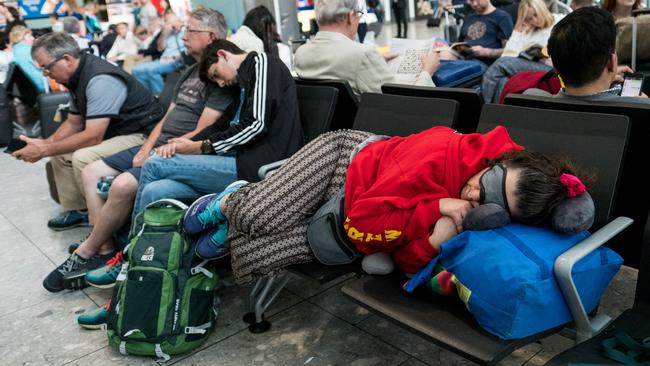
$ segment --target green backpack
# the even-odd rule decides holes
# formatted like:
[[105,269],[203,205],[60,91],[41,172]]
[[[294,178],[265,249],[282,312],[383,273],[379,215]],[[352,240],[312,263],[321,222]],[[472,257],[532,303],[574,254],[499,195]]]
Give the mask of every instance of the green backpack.
[[171,354],[180,354],[196,348],[206,340],[215,322],[218,299],[215,301],[214,291],[218,281],[217,274],[203,266],[207,263],[194,256],[195,243],[186,236],[182,227],[182,220],[187,206],[179,201],[166,199],[151,203],[134,219],[131,232],[132,238],[126,250],[130,262],[123,266],[113,293],[107,319],[107,333],[110,345],[116,348],[124,355],[130,354],[146,356],[156,356],[165,361],[169,360]]

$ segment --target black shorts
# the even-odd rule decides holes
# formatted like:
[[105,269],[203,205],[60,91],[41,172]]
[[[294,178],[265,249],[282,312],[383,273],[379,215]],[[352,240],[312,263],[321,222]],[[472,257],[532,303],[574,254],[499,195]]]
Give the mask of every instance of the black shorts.
[[134,176],[138,181],[140,176],[141,171],[141,167],[133,167],[132,163],[134,157],[138,152],[142,146],[135,146],[104,158],[103,157],[103,162],[110,167],[121,172],[127,172]]

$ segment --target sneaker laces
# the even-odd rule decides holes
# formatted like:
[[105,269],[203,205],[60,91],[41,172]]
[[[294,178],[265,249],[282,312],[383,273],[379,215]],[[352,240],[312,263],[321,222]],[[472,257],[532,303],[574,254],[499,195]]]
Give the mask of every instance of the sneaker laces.
[[207,206],[205,210],[198,215],[199,221],[204,225],[216,224],[218,222],[222,220],[222,216],[220,209],[220,199],[216,198],[210,202]]
[[72,254],[57,270],[63,275],[65,275],[78,269],[81,263],[82,264],[86,262],[82,258],[75,254]]
[[106,264],[109,268],[109,270],[113,270],[116,266],[121,265],[124,261],[122,254],[122,251],[118,251],[117,254],[107,261]]

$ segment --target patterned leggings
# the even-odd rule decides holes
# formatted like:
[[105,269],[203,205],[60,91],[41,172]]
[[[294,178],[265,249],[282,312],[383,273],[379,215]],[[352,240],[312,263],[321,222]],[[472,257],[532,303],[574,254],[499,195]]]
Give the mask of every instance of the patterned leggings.
[[289,265],[307,262],[315,260],[307,241],[306,233],[309,220],[323,202],[330,199],[344,185],[351,152],[359,144],[372,134],[365,132],[348,130],[325,133],[305,146],[294,155],[274,174],[263,181],[246,185],[229,196],[224,213],[229,222],[229,238],[232,266],[236,283],[243,284],[251,281],[255,277],[274,273]]

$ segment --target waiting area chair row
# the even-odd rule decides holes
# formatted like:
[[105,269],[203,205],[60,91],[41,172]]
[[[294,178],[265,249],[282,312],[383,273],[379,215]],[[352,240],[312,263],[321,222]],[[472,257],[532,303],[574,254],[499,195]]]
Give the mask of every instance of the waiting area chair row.
[[[618,222],[605,225],[618,215],[628,214],[643,231],[649,206],[646,201],[634,211],[620,203],[630,183],[625,173],[626,166],[635,166],[635,158],[630,157],[630,151],[637,151],[643,148],[632,136],[640,121],[626,108],[614,112],[618,115],[567,111],[572,108],[530,108],[514,106],[481,105],[476,131],[485,132],[498,125],[506,126],[514,139],[531,150],[566,156],[597,173],[598,179],[591,191],[597,206],[595,230],[602,228],[606,242],[625,227]],[[435,302],[415,296],[407,296],[401,291],[399,280],[394,276],[365,276],[343,287],[343,293],[363,306],[436,343],[473,361],[484,364],[494,364],[517,348],[559,330],[553,329],[526,339],[503,341],[489,334],[480,328],[458,300],[445,298]],[[467,110],[456,98],[444,99],[421,97],[422,88],[386,85],[383,92],[394,90],[401,96],[382,94],[362,94],[352,128],[383,134],[404,136],[438,125],[458,128],[460,111]],[[280,275],[260,278],[251,293],[251,311],[244,319],[250,323],[252,331],[264,331],[270,324],[264,324],[263,313],[286,283],[287,279]],[[325,266],[318,263],[308,263],[290,267],[288,271],[315,279],[322,283],[351,272],[360,272],[359,263],[345,266]],[[623,243],[639,251],[642,245],[648,253],[649,239],[628,235]],[[647,288],[648,257],[646,253],[640,268],[639,288]],[[309,115],[316,108],[300,109],[305,126],[324,114]],[[328,100],[321,100],[324,105],[335,105],[332,91]],[[638,113],[648,112],[648,108],[634,106]],[[603,106],[603,111],[612,113],[611,106]],[[623,235],[616,237],[613,242],[622,242]],[[322,132],[327,132],[326,123],[320,126]],[[306,88],[299,88],[299,95],[305,92]],[[304,95],[299,98],[299,103],[303,102]],[[592,326],[588,323],[579,326]]]

